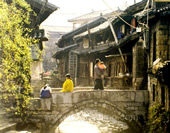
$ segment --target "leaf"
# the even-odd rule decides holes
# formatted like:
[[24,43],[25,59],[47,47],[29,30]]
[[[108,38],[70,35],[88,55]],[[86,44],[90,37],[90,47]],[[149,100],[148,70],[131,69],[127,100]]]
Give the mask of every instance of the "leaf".
[[[8,97],[10,97],[14,99],[13,101],[17,101],[17,105],[14,109],[15,110],[14,114],[19,116],[24,120],[26,119],[28,115],[26,111],[28,107],[27,106],[29,103],[29,94],[32,90],[30,86],[30,75],[31,71],[30,68],[32,60],[31,57],[31,53],[30,46],[34,45],[34,43],[37,43],[37,40],[30,38],[29,36],[32,29],[29,28],[30,20],[30,16],[34,15],[34,13],[31,8],[29,4],[23,0],[15,0],[11,1],[11,4],[7,4],[6,1],[2,0],[4,1],[0,1],[0,35],[0,49],[2,53],[2,57],[0,61],[2,68],[2,73],[0,73],[0,79],[3,80],[3,86],[2,88],[8,92],[8,96],[4,96],[5,102],[8,102]],[[8,111],[12,111],[13,109],[8,109]]]

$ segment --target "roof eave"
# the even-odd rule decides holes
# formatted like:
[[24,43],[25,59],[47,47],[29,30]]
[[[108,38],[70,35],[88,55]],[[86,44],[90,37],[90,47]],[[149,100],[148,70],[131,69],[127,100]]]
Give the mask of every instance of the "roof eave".
[[[40,20],[36,23],[39,24],[41,24],[44,20],[48,18],[49,15],[58,9],[60,8],[48,2],[43,1],[39,0],[26,0],[31,6],[34,11],[35,11],[37,15],[41,15]],[[43,13],[41,14],[40,11],[42,11],[43,10]],[[43,7],[44,9],[42,9]]]

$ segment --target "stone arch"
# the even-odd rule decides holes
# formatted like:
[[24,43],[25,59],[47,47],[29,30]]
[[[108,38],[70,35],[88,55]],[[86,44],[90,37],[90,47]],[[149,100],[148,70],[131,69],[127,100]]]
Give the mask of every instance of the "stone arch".
[[118,117],[113,117],[116,119],[124,122],[128,124],[129,127],[134,128],[132,129],[138,132],[141,132],[140,125],[140,124],[137,120],[133,119],[127,119],[126,116],[131,113],[130,112],[123,108],[116,105],[117,104],[106,100],[100,99],[101,100],[97,99],[96,98],[96,102],[95,100],[91,100],[83,101],[79,102],[68,108],[63,111],[61,115],[52,121],[52,122],[49,128],[52,129],[54,129],[61,123],[69,116],[81,111],[87,108],[98,109],[100,109],[100,111],[106,114],[108,114],[106,113],[113,115]]

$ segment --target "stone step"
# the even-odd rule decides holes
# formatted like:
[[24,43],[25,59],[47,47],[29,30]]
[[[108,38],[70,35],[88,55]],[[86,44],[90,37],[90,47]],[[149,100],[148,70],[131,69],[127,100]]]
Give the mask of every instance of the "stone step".
[[5,133],[11,130],[15,130],[16,128],[16,123],[7,123],[5,122],[4,124],[0,126],[0,133]]
[[14,130],[16,126],[16,123],[14,123],[13,124],[12,119],[9,118],[9,116],[10,114],[6,112],[6,109],[2,106],[4,105],[0,104],[0,133],[5,133],[10,130]]

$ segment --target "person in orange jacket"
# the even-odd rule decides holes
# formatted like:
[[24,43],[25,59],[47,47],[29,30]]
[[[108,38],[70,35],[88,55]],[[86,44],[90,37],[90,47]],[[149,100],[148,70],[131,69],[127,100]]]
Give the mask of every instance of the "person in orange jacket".
[[73,87],[74,85],[72,80],[71,79],[70,74],[66,74],[66,79],[64,83],[63,84],[63,89],[59,92],[72,92],[73,91]]

